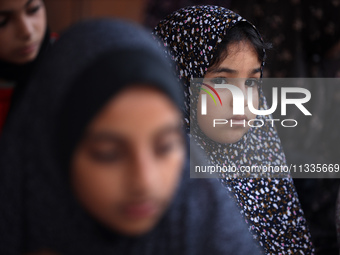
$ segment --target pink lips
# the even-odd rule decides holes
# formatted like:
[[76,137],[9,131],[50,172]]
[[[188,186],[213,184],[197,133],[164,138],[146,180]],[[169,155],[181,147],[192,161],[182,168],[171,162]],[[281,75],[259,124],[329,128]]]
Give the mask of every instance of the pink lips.
[[38,47],[37,44],[31,44],[31,45],[23,47],[18,50],[18,53],[21,55],[29,55],[36,51],[37,47]]
[[235,115],[230,119],[235,120],[246,120],[247,122],[247,117],[244,115]]
[[133,204],[129,204],[123,207],[123,212],[126,217],[132,219],[139,219],[146,218],[154,216],[158,212],[158,208],[155,203],[147,201],[145,202],[137,203]]
[[233,116],[230,120],[229,118],[229,122],[231,121],[233,126],[244,126],[248,125],[246,124],[248,120],[246,116],[244,115],[237,115]]

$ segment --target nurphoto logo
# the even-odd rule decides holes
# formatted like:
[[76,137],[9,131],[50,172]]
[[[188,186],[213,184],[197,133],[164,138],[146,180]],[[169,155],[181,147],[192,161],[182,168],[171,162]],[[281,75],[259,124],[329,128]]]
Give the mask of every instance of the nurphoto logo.
[[[214,102],[216,107],[224,105],[219,94],[215,89],[227,89],[231,92],[233,101],[232,103],[233,107],[233,115],[245,115],[245,97],[243,91],[237,86],[230,84],[218,84],[210,85],[203,82],[200,90],[206,93],[201,94],[201,115],[207,115],[208,104],[207,103],[207,94],[211,97]],[[304,104],[310,101],[311,97],[311,93],[308,89],[296,87],[281,87],[281,116],[287,116],[287,105],[294,105],[306,116],[313,116],[307,109]],[[247,90],[248,95],[247,98],[247,105],[251,113],[258,115],[270,115],[276,111],[278,104],[278,87],[272,87],[272,106],[268,109],[260,109],[262,110],[255,109],[253,102],[253,87],[248,87]],[[282,120],[276,119],[265,119],[273,126],[275,121],[281,121],[281,125],[284,127],[295,127],[299,123],[294,119],[286,119]],[[260,119],[252,119],[247,121],[243,120],[244,127],[247,125],[251,127],[260,127],[264,125],[264,120]],[[214,119],[213,126],[220,125],[224,125],[228,123],[232,126],[233,125],[232,120],[222,119]],[[287,94],[291,94],[293,93],[303,95],[303,98],[288,98]],[[218,105],[215,95],[220,103]],[[287,125],[292,122],[294,125]]]

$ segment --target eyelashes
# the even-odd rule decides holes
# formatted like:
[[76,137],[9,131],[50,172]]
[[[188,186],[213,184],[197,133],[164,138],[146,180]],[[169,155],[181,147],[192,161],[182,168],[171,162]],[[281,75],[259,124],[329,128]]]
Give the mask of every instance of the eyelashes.
[[262,80],[261,79],[251,78],[252,79],[247,79],[245,83],[245,85],[250,87],[259,86],[262,84]]
[[39,5],[28,9],[27,12],[27,14],[34,14],[40,10],[41,6],[42,5]]
[[91,150],[89,153],[89,155],[93,161],[100,163],[106,164],[110,163],[114,163],[119,161],[123,159],[124,157],[123,153],[116,151],[102,152],[104,151]]
[[5,17],[1,19],[0,17],[0,28],[6,26],[9,20],[9,18],[8,17]]
[[211,82],[215,84],[228,84],[228,79],[224,77],[217,77],[212,79],[211,78]]
[[[128,149],[124,148],[119,148],[111,150],[102,150],[94,148],[93,149],[89,149],[88,154],[91,160],[100,164],[113,164],[125,161],[129,158],[129,153]],[[158,158],[166,157],[167,156],[174,152],[181,143],[182,142],[176,139],[173,139],[173,140],[155,145],[153,151],[155,157]]]
[[156,145],[155,151],[155,155],[160,157],[165,156],[171,153],[175,150],[178,149],[176,148],[182,144],[182,140],[180,139],[173,138],[171,141],[167,142],[165,142],[157,146]]

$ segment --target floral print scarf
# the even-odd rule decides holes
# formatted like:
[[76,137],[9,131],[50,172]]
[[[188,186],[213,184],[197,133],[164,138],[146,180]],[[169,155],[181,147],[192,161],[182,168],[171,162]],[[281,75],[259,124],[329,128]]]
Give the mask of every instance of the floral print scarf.
[[[177,76],[183,86],[185,99],[185,119],[187,130],[195,140],[207,153],[212,164],[227,165],[264,165],[279,166],[286,165],[286,159],[276,129],[268,121],[264,121],[265,125],[260,128],[251,128],[238,142],[231,144],[221,144],[213,141],[206,137],[198,126],[194,125],[194,129],[190,131],[190,122],[196,121],[196,109],[190,108],[199,98],[190,90],[190,81],[194,78],[203,78],[207,71],[210,63],[218,46],[227,35],[229,29],[239,22],[249,22],[237,14],[223,7],[204,5],[183,8],[169,15],[155,27],[153,34],[165,48],[166,55],[174,61]],[[230,178],[222,176],[221,181],[232,194],[254,237],[267,254],[313,254],[314,250],[309,231],[293,182],[292,178]],[[267,109],[267,104],[260,85],[259,89],[260,109]],[[271,116],[257,116],[257,118],[267,119]]]

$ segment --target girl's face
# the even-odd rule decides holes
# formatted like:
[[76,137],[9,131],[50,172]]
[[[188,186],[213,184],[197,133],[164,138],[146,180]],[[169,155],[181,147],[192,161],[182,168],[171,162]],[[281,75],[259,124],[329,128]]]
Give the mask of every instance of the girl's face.
[[74,153],[72,165],[72,181],[76,196],[91,215],[111,229],[127,235],[137,235],[142,234],[152,229],[164,213],[172,199],[180,178],[185,158],[185,147],[181,123],[181,115],[179,111],[167,97],[157,90],[146,87],[131,87],[118,94],[103,108],[90,124],[84,138]]
[[44,38],[46,27],[46,16],[44,4],[42,0],[0,0],[0,60],[16,64],[24,64],[34,60],[37,56]]
[[[258,109],[259,105],[258,84],[258,79],[260,78],[261,64],[258,59],[258,55],[252,45],[248,41],[244,41],[237,43],[233,43],[228,46],[228,55],[225,59],[208,69],[204,78],[204,82],[211,85],[216,84],[231,84],[236,86],[241,89],[244,95],[244,115],[233,115],[233,98],[229,89],[216,89],[222,101],[222,106],[219,104],[216,106],[212,98],[207,95],[207,115],[201,115],[201,95],[207,93],[201,90],[198,103],[197,112],[198,125],[203,132],[211,139],[220,143],[234,143],[240,140],[249,128],[248,121],[256,118],[256,115],[250,112],[248,106],[247,97],[252,96],[254,109]],[[213,127],[214,119],[221,119],[229,121],[225,124],[218,124]],[[248,87],[253,87],[252,91],[252,95],[248,95]],[[233,125],[229,125],[232,121]],[[250,124],[255,125],[252,122]]]

